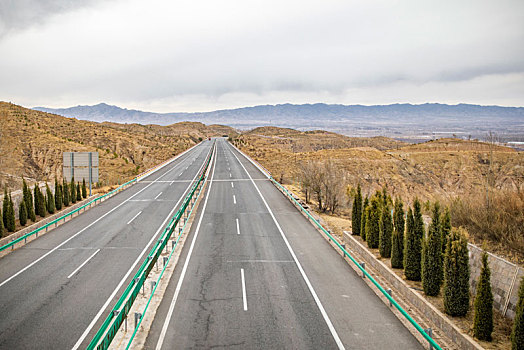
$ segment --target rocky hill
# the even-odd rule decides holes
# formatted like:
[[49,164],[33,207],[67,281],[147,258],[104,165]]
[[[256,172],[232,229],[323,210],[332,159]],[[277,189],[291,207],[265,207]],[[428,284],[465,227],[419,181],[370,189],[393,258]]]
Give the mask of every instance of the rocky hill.
[[237,135],[233,128],[217,125],[207,126],[201,123],[180,123],[167,126],[130,124],[124,125],[113,123],[99,123],[69,118],[24,108],[10,103],[0,102],[0,123],[1,127],[0,144],[0,183],[15,189],[19,188],[23,176],[31,182],[38,181],[53,180],[56,174],[60,179],[62,169],[62,151],[98,151],[100,159],[100,179],[105,184],[113,184],[124,181],[141,172],[177,154],[198,142],[200,138],[212,136]]

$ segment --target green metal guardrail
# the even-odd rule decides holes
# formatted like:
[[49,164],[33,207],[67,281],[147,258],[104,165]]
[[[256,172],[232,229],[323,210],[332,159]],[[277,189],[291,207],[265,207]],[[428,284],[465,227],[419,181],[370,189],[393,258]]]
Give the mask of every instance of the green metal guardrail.
[[104,195],[98,197],[94,199],[72,211],[59,217],[40,227],[0,247],[0,252],[8,248],[13,246],[17,243],[21,241],[26,239],[31,236],[37,234],[43,230],[55,224],[58,224],[61,220],[65,220],[68,216],[72,216],[76,213],[92,204],[96,204],[97,201],[101,201],[105,198],[111,196],[121,190],[125,187],[137,181],[137,178],[135,178],[121,185],[116,189],[111,191]]
[[204,179],[198,191],[198,195],[193,203],[185,221],[178,235],[170,253],[165,262],[163,267],[157,279],[153,289],[149,298],[136,325],[134,330],[126,347],[126,350],[130,348],[133,341],[138,330],[147,311],[151,301],[162,277],[174,253],[182,234],[185,230],[187,223],[193,212],[196,204],[199,198],[202,193],[203,185],[207,179]]
[[436,350],[443,350],[424,330],[391,296],[350,254],[346,251],[345,247],[340,244],[299,202],[295,199],[291,193],[271,176],[270,175],[270,180],[278,187],[285,192],[288,197],[313,221],[315,225],[337,245],[341,249],[345,256],[347,256],[380,291],[389,301],[417,330]]
[[164,249],[182,216],[186,210],[199,186],[205,181],[205,174],[209,166],[213,153],[213,146],[201,171],[198,180],[195,182],[190,191],[186,196],[181,206],[171,219],[161,235],[141,265],[131,281],[91,341],[87,348],[89,350],[95,349],[99,350],[108,348],[116,333],[127,316],[149,273],[157,261],[163,249]]

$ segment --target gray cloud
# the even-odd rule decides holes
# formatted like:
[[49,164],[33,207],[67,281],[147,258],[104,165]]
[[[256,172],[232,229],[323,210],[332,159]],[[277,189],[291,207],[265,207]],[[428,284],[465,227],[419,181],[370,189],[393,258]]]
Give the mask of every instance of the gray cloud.
[[0,0],[0,39],[11,31],[23,29],[35,25],[40,25],[46,22],[54,15],[71,11],[81,8],[88,7],[103,0]]
[[29,11],[34,18],[48,18],[35,29],[30,27],[31,21],[23,19],[25,9],[36,2],[24,0],[11,12],[27,25],[27,30],[11,30],[0,42],[0,96],[27,105],[65,106],[103,101],[135,108],[153,108],[160,111],[179,110],[200,110],[262,103],[301,102],[357,103],[428,102],[524,105],[524,2],[519,0],[410,1],[395,2],[385,0],[365,1],[336,0],[318,1],[243,1],[135,0],[106,2],[90,0],[87,7],[65,1],[48,1]]

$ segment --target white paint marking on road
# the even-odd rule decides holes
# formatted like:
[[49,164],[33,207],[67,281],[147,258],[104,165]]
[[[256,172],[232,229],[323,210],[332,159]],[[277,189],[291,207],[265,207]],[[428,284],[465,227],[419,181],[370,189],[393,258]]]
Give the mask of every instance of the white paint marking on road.
[[183,175],[183,171],[182,173],[180,173],[179,177]]
[[174,309],[187,269],[195,244],[206,208],[209,196],[213,182],[213,178],[215,170],[216,162],[216,151],[215,152],[215,161],[213,164],[213,168],[212,173],[210,179],[209,187],[207,190],[206,198],[205,198],[201,214],[195,230],[194,236],[188,252],[188,254],[176,287],[174,295],[172,300],[166,317],[157,343],[156,350],[161,350],[167,331],[169,324],[173,314]]
[[234,184],[235,183],[231,182],[231,187],[234,188]]
[[141,211],[137,213],[132,219],[127,222],[127,226],[128,225],[137,217],[143,212]]
[[296,261],[292,260],[239,260],[235,261],[227,261],[227,263],[293,263]]
[[230,173],[229,175],[231,179],[232,175],[232,174]]
[[236,220],[236,224],[237,230],[237,234],[240,235],[239,221],[237,217]]
[[158,199],[158,197],[164,192],[160,192],[154,199],[154,200]]
[[66,277],[69,279],[85,265],[90,260],[102,249],[98,249],[89,257],[76,269],[68,276]]
[[234,204],[236,204],[236,197],[234,194],[233,197]]
[[[250,179],[264,203],[280,233],[290,253],[295,261],[298,268],[320,311],[339,349],[345,349],[343,344],[320,300],[313,287],[288,241],[284,233],[272,211],[264,197],[253,179],[245,167],[234,152],[232,153],[238,161]],[[245,155],[243,156],[249,160]]]
[[174,182],[175,181],[171,181],[169,186],[171,186]]
[[241,275],[242,289],[243,301],[243,305],[244,311],[246,311],[248,310],[247,303],[246,289],[245,284],[245,279],[244,270],[245,269],[241,268]]
[[[124,283],[141,259],[149,247],[156,238],[161,230],[172,215],[175,211],[180,202],[185,196],[191,187],[192,181],[183,193],[183,194],[155,233],[151,238],[151,239],[144,248],[133,264],[122,279],[109,297],[94,318],[81,336],[71,350],[77,350],[83,342],[89,333],[103,313],[113,299]],[[193,183],[199,174],[205,163],[203,163],[201,167],[193,179]]]

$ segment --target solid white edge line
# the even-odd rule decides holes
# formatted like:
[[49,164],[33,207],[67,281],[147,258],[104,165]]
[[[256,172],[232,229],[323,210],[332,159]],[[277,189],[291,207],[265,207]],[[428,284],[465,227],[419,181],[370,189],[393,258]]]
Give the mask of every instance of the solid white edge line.
[[243,307],[244,311],[246,311],[248,310],[247,301],[246,289],[245,284],[245,279],[244,270],[245,269],[241,268],[241,277],[242,287],[243,303]]
[[293,250],[277,220],[264,197],[258,187],[245,167],[237,156],[234,152],[232,152],[250,179],[264,203],[280,233],[290,253],[295,261],[298,268],[320,311],[339,349],[344,349],[344,346],[330,319],[313,287]]
[[162,191],[154,198],[155,200],[159,198],[158,197],[163,193]]
[[216,159],[217,158],[216,151],[216,143],[215,145],[215,150],[212,174],[211,175],[209,185],[202,209],[200,217],[195,230],[194,236],[189,249],[188,254],[186,259],[180,276],[176,287],[174,295],[172,300],[165,320],[157,343],[156,350],[161,350],[167,331],[174,309],[187,269],[194,247],[200,228],[207,204],[213,181],[214,171],[215,173]]
[[239,220],[240,219],[236,218],[236,224],[237,230],[237,234],[240,235]]
[[139,211],[132,219],[127,222],[127,226],[128,225],[142,213],[142,211]]
[[263,175],[269,179],[271,178],[271,175],[264,169],[263,169],[253,160],[242,151],[234,145],[227,143],[241,154],[257,168]]
[[[13,279],[33,266],[46,257],[51,254],[83,232],[111,213],[118,208],[126,203],[153,184],[158,180],[173,170],[174,170],[177,165],[175,166],[162,175],[157,179],[153,181],[133,195],[119,204],[79,231],[40,257],[2,282],[0,283],[0,287],[1,287]],[[168,163],[161,167],[164,167],[171,163]]]
[[[128,277],[133,270],[141,259],[144,254],[153,241],[156,239],[158,234],[170,218],[173,213],[176,209],[180,202],[185,196],[188,190],[191,188],[192,182],[191,182],[182,195],[179,200],[175,205],[158,229],[151,239],[144,248],[131,267],[127,272],[108,299],[107,300],[93,319],[89,325],[73,347],[72,350],[77,350],[85,339],[100,317]],[[198,176],[200,170],[196,174],[192,181]],[[200,169],[201,169],[202,169],[205,163],[203,163]]]
[[90,260],[102,249],[98,249],[90,256],[76,269],[68,276],[66,277],[69,279],[77,272]]

